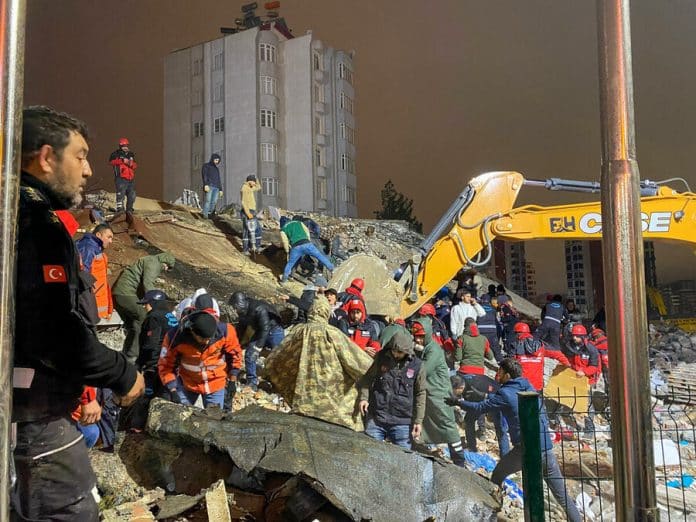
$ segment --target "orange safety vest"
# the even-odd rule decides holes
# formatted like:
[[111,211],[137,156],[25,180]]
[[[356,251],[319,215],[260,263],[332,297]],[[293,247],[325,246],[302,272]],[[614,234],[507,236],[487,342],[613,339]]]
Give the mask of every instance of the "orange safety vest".
[[162,383],[166,386],[177,378],[177,369],[178,374],[187,390],[201,394],[209,394],[217,391],[225,387],[228,373],[226,355],[231,357],[230,369],[240,369],[242,365],[242,351],[234,326],[225,323],[226,332],[208,346],[201,352],[199,348],[183,340],[176,339],[182,334],[177,330],[173,330],[166,334],[158,364],[158,370]]
[[91,273],[96,280],[95,285],[95,291],[94,291],[99,317],[103,319],[109,317],[113,312],[113,304],[111,290],[108,284],[107,274],[108,270],[108,258],[104,252],[93,257],[91,269]]

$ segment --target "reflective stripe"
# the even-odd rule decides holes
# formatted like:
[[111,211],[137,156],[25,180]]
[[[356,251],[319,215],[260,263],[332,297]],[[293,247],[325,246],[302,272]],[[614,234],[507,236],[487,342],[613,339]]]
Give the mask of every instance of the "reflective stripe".
[[545,319],[543,320],[550,320],[556,322],[560,324],[561,322],[561,320],[554,317],[547,316],[543,318]]
[[224,361],[220,360],[217,365],[192,365],[181,362],[181,367],[189,371],[196,372],[202,372],[214,370],[220,367],[225,365]]
[[73,446],[79,442],[84,438],[81,433],[76,439],[58,448],[37,455],[32,458],[34,461],[53,454],[58,453]]
[[478,327],[479,331],[484,330],[495,330],[497,329],[496,325],[492,325],[484,324],[482,325],[478,325]]

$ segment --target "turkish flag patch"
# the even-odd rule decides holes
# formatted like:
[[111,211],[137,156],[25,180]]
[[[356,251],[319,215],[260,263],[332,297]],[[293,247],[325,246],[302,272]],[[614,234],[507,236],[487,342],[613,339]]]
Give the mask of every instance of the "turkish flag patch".
[[67,283],[67,278],[65,270],[63,266],[59,265],[43,265],[43,274],[45,283]]

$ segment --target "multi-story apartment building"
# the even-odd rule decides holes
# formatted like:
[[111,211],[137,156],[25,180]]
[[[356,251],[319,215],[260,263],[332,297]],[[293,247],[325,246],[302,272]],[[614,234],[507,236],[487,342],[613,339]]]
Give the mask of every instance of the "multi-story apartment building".
[[256,174],[262,186],[261,200],[264,206],[275,206],[293,210],[319,211],[338,216],[357,216],[356,197],[355,97],[352,53],[330,48],[310,33],[294,38],[283,22],[271,21],[210,41],[170,53],[165,59],[164,104],[164,198],[170,200],[178,198],[184,189],[201,190],[201,168],[214,152],[222,157],[221,170],[225,203],[239,203],[239,190],[247,175]]

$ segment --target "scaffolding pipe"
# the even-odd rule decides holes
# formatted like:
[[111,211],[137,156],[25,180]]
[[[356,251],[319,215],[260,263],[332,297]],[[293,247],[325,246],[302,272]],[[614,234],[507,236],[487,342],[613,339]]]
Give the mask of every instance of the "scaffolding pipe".
[[643,249],[640,216],[640,178],[636,156],[631,55],[629,0],[597,0],[597,18],[602,150],[601,182],[602,190],[601,202],[603,226],[602,240],[606,311],[610,351],[613,463],[616,498],[616,521],[655,521],[657,517],[649,380],[648,346]]

